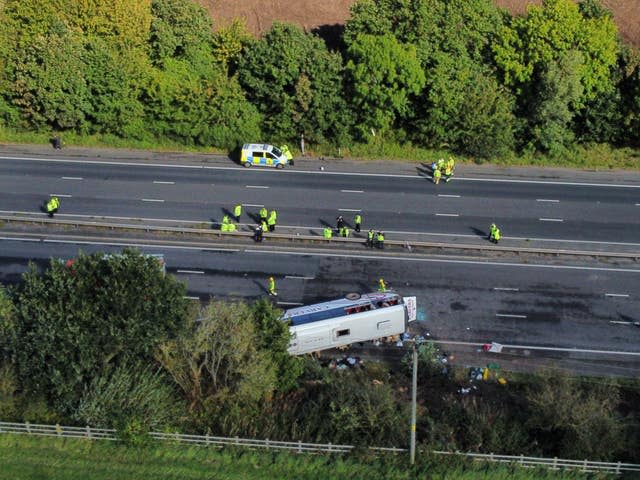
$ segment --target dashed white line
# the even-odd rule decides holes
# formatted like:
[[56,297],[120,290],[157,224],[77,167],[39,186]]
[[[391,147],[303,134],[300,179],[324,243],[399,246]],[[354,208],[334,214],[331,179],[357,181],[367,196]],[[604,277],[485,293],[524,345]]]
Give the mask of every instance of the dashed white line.
[[563,219],[551,218],[539,218],[539,221],[554,222],[563,222]]
[[364,191],[362,190],[341,190],[341,192],[346,193],[364,193]]
[[438,216],[453,217],[459,217],[459,214],[451,214],[437,213],[434,215]]
[[53,193],[49,195],[51,196],[49,197],[54,197],[71,198],[72,196],[73,195],[65,194],[57,194]]
[[527,317],[526,315],[510,314],[496,314],[497,317],[516,318],[526,319]]
[[622,294],[606,293],[605,296],[608,297],[613,297],[628,298],[629,296],[629,294]]
[[440,194],[436,195],[439,197],[454,198],[460,198],[460,195],[442,194]]
[[200,300],[200,297],[194,296],[183,296],[184,299],[196,300]]
[[555,203],[559,203],[559,200],[553,199],[536,199],[537,202],[544,202]]
[[268,189],[269,187],[270,186],[253,185],[247,185],[244,187],[248,188],[263,189]]
[[160,184],[173,185],[176,183],[172,181],[153,181],[154,184]]
[[500,291],[514,291],[516,292],[520,290],[518,288],[500,287],[493,287],[493,290]]
[[[503,344],[503,349],[520,349],[544,351],[553,351],[575,353],[590,353],[597,354],[620,355],[626,355],[640,357],[640,352],[624,351],[606,350],[584,349],[572,347],[549,347],[529,345],[517,345]],[[484,345],[484,343],[458,341],[449,341],[440,339],[436,341],[436,343],[449,345],[480,346]]]
[[162,199],[152,199],[142,198],[141,201],[148,202],[164,202],[164,200]]
[[613,320],[608,323],[614,324],[629,325],[633,325],[640,326],[640,322],[624,321],[617,321]]
[[360,212],[363,210],[359,209],[339,209],[339,211],[348,212]]
[[83,178],[81,177],[70,177],[65,176],[61,177],[62,179],[69,180],[83,180]]
[[292,276],[286,275],[285,278],[290,279],[294,279],[309,280],[313,280],[314,278],[315,277],[301,276]]
[[280,301],[276,303],[279,305],[287,305],[296,306],[300,306],[304,305],[303,303],[295,302],[280,302]]
[[204,271],[194,270],[177,270],[177,273],[192,274],[204,274]]
[[242,206],[247,207],[264,207],[264,205],[262,204],[242,204]]

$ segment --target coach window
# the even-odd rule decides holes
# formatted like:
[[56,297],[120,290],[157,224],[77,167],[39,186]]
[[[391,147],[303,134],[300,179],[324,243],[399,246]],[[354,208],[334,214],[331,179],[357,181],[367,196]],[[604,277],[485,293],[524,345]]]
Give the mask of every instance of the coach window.
[[336,337],[338,338],[350,335],[350,329],[345,329],[343,330],[337,330],[336,333]]

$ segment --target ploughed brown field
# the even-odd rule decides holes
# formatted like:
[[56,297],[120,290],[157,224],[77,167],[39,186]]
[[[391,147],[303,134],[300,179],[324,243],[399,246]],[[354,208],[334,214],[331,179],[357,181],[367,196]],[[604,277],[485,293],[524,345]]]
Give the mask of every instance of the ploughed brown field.
[[[297,24],[307,30],[335,28],[343,24],[349,15],[349,8],[356,0],[196,0],[210,11],[215,26],[228,24],[232,18],[240,18],[244,19],[250,31],[257,35],[269,29],[273,21],[283,21]],[[621,34],[625,41],[640,48],[640,0],[601,0],[602,4],[612,12]],[[540,4],[543,0],[495,0],[496,4],[516,14],[525,12],[527,4]]]

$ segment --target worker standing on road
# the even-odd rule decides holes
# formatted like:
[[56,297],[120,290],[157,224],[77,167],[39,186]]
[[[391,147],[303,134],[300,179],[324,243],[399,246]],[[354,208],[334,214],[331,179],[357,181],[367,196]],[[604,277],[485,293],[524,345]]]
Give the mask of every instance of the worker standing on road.
[[348,227],[347,226],[343,226],[340,230],[339,233],[341,237],[345,237],[345,238],[349,237],[350,232]]
[[277,218],[277,213],[275,210],[271,210],[268,217],[267,222],[268,228],[271,233],[275,230]]
[[262,221],[260,225],[263,233],[268,231],[268,226],[266,221]]
[[229,231],[230,220],[228,215],[224,215],[220,226],[220,230],[223,231]]
[[278,295],[276,291],[275,280],[273,276],[270,276],[268,280],[268,291],[269,295],[273,296],[277,296]]
[[492,242],[497,245],[501,237],[501,233],[499,228],[497,227],[496,227],[493,233]]
[[445,179],[444,177],[445,182],[449,182],[450,181],[453,174],[453,170],[448,161],[446,165],[445,164],[444,175]]
[[433,183],[437,185],[438,184],[439,184],[442,174],[440,169],[436,166],[436,167],[433,171]]
[[254,241],[258,243],[262,242],[263,238],[263,230],[261,226],[259,224],[254,230]]
[[370,229],[367,233],[367,239],[366,244],[369,248],[373,248],[374,242],[374,238],[375,234],[373,229]]
[[380,278],[378,282],[378,291],[383,293],[387,291],[386,283],[385,282],[383,278]]
[[380,231],[377,234],[376,238],[377,242],[377,248],[380,249],[384,249],[384,233]]
[[46,211],[50,218],[54,218],[53,217],[56,212],[57,214],[60,204],[58,197],[53,196],[55,197],[51,197],[49,201],[47,202],[45,207]]
[[354,217],[354,223],[355,231],[360,233],[361,229],[362,217],[358,212]]
[[242,206],[241,204],[237,204],[234,208],[234,215],[236,222],[240,223],[240,219],[242,212]]
[[342,216],[341,215],[336,218],[336,228],[339,233],[344,226],[344,220]]
[[268,212],[266,208],[264,207],[262,207],[259,212],[260,220],[266,222],[268,216]]
[[326,239],[331,239],[333,235],[333,230],[329,227],[325,227],[323,230],[323,238]]

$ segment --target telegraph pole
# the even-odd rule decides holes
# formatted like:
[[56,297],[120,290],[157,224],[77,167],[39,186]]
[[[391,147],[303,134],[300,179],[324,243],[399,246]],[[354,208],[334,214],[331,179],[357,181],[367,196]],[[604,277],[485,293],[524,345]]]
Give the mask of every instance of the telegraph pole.
[[412,374],[412,395],[410,437],[410,463],[412,466],[415,462],[416,432],[416,412],[417,390],[417,384],[418,356],[415,342],[413,342],[412,353],[412,361],[413,365]]

